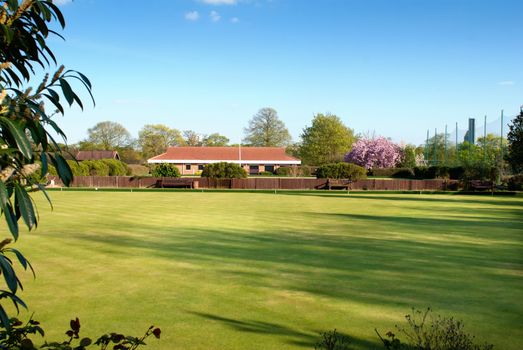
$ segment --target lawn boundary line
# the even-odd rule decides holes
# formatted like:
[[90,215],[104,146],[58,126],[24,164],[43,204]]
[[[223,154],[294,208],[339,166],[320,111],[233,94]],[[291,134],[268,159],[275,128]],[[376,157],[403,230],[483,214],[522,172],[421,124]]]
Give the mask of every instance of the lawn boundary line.
[[313,194],[332,195],[346,194],[350,197],[350,194],[404,194],[419,195],[423,194],[444,195],[458,195],[491,196],[510,196],[523,197],[523,192],[508,191],[498,192],[482,192],[460,191],[432,191],[428,190],[422,191],[404,191],[382,190],[371,191],[369,190],[353,190],[349,191],[343,190],[332,190],[328,191],[322,190],[293,190],[241,189],[211,189],[207,188],[203,189],[162,188],[111,188],[69,187],[61,187],[59,188],[48,188],[45,190],[53,192],[60,191],[71,192],[145,192],[153,193],[151,192],[200,193],[247,193],[290,194],[297,194],[302,193]]

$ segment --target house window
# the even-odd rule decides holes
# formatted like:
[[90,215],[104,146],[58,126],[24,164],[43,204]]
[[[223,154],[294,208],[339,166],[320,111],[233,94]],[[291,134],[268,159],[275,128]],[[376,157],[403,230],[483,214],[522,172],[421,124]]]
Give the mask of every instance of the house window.
[[188,163],[185,167],[186,170],[191,170],[191,165],[189,164]]
[[265,165],[265,171],[268,172],[274,172],[274,165]]
[[201,171],[203,171],[204,167],[204,165],[200,164],[198,166],[198,170]]
[[251,175],[254,174],[258,174],[259,172],[259,166],[257,165],[250,165],[249,168],[249,172]]

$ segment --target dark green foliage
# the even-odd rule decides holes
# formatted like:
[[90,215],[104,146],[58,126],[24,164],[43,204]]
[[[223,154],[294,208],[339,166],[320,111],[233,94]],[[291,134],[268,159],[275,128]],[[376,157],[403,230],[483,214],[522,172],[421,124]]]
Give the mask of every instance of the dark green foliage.
[[[399,336],[390,331],[386,333],[384,338],[376,331],[386,350],[493,350],[493,345],[485,343],[481,344],[476,344],[475,337],[465,332],[463,322],[452,317],[446,318],[439,315],[433,316],[429,307],[426,311],[412,310],[412,315],[405,315],[407,323],[405,327],[396,326]],[[398,337],[403,336],[403,341]]]
[[123,162],[115,159],[102,159],[104,160],[99,160],[104,163],[108,166],[109,170],[108,176],[125,176],[130,175],[130,170],[126,163]]
[[314,346],[316,350],[350,350],[350,338],[342,334],[338,333],[336,329],[332,331],[328,331],[320,334],[322,339]]
[[[52,107],[59,113],[64,114],[64,103],[69,106],[76,104],[83,109],[83,103],[68,82],[74,80],[85,86],[87,92],[91,95],[91,83],[82,73],[66,69],[61,65],[53,75],[46,74],[42,82],[35,88],[31,88],[35,65],[45,70],[52,64],[57,64],[56,59],[46,41],[50,35],[61,36],[47,26],[56,27],[52,22],[58,21],[61,28],[65,26],[64,20],[59,8],[50,1],[31,1],[5,0],[0,2],[1,29],[0,34],[0,105],[2,112],[0,119],[0,170],[0,206],[10,232],[16,241],[19,233],[18,221],[20,217],[30,231],[38,224],[34,206],[26,191],[27,187],[43,188],[37,178],[31,176],[38,168],[36,161],[41,163],[41,174],[47,174],[49,165],[54,166],[58,175],[66,186],[73,180],[73,175],[60,147],[55,140],[56,134],[65,140],[65,135],[52,118]],[[15,308],[26,305],[16,295],[21,283],[12,267],[12,261],[5,254],[14,250],[4,249],[0,255],[0,272],[6,281],[7,289],[0,292],[0,299],[8,299],[14,303]],[[0,323],[7,329],[11,326],[4,306],[0,303]],[[26,269],[27,262],[21,253],[16,253],[17,261]],[[45,102],[50,108],[44,108]]]
[[273,172],[265,171],[261,172],[257,175],[262,176],[273,176],[274,174]]
[[449,177],[450,179],[459,180],[463,179],[465,172],[465,168],[461,166],[458,166],[454,167],[450,167],[449,170]]
[[179,170],[177,166],[173,164],[167,163],[161,163],[156,165],[152,167],[151,173],[153,177],[180,177],[181,175]]
[[207,164],[204,169],[201,175],[202,177],[217,178],[247,178],[247,172],[241,167],[237,164],[224,162],[218,162],[220,163]]
[[290,167],[280,167],[275,170],[277,171],[275,171],[278,176],[291,176],[293,173],[293,169]]
[[316,177],[319,178],[345,179],[356,181],[357,180],[366,178],[366,172],[365,168],[359,166],[351,163],[339,162],[341,163],[337,163],[329,164],[319,167],[316,171]]
[[414,170],[410,168],[374,168],[376,169],[371,169],[368,171],[368,175],[371,176],[385,177],[402,178],[413,178],[414,176]]
[[95,346],[101,350],[111,349],[120,350],[133,350],[142,345],[146,345],[145,340],[152,335],[159,340],[161,333],[160,328],[150,326],[142,337],[125,336],[124,334],[112,333],[103,335],[94,342],[88,337],[80,338],[80,322],[78,318],[70,321],[70,329],[65,332],[68,339],[61,342],[45,342],[40,346],[36,346],[30,336],[39,335],[43,337],[45,333],[39,322],[31,319],[25,324],[15,318],[8,319],[9,325],[9,331],[4,328],[0,328],[0,349],[25,350],[47,349],[50,350],[84,350]]
[[86,175],[97,176],[109,176],[109,165],[102,161],[96,160],[87,160],[80,163],[82,167],[86,166],[88,170],[88,174]]
[[522,191],[523,189],[523,174],[517,174],[519,175],[514,175],[508,178],[507,183],[508,189],[514,191]]
[[[69,160],[67,161],[71,169],[74,176],[89,176],[90,174],[90,168],[89,163],[83,162],[78,162],[73,160]],[[51,174],[51,171],[50,173],[51,175],[55,175],[56,174]],[[92,161],[95,162],[97,161]]]
[[507,160],[511,166],[514,173],[519,173],[523,172],[523,108],[519,114],[512,122],[510,126],[509,125],[510,130],[507,136],[508,145],[508,149]]
[[284,167],[280,167],[276,169],[275,173],[279,176],[292,176],[297,177],[299,176],[304,177],[308,177],[312,175],[316,171],[316,167],[301,165],[303,166]]
[[414,172],[412,168],[398,168],[394,169],[396,170],[390,177],[397,178],[409,179],[414,177]]
[[412,170],[414,170],[414,177],[417,179],[433,179],[440,178],[444,179],[449,178],[450,170],[450,168],[445,166],[431,166],[429,167],[416,167]]

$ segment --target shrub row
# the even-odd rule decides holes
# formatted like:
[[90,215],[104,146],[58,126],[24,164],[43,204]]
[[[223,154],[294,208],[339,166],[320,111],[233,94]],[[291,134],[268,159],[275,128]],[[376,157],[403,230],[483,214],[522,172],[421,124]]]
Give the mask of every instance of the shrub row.
[[292,167],[286,166],[288,167],[280,167],[275,170],[275,174],[279,176],[285,176],[304,177],[308,177],[314,174],[315,174],[317,168],[316,167],[308,166],[298,166]]
[[204,168],[201,175],[202,177],[217,178],[247,178],[247,171],[237,164],[224,162],[218,162],[220,163],[207,164]]
[[316,177],[319,178],[347,179],[354,181],[366,178],[366,169],[360,166],[350,163],[334,163],[321,166],[316,171]]
[[466,168],[461,166],[454,167],[440,166],[431,166],[429,167],[401,168],[394,168],[372,169],[368,171],[368,176],[377,176],[398,178],[419,179],[435,179],[439,178],[446,179],[462,180],[483,179],[496,179],[500,173],[497,167],[483,167],[479,166]]
[[177,166],[173,164],[167,163],[161,163],[156,165],[151,168],[151,173],[153,177],[180,177],[181,175],[179,170]]
[[[131,175],[131,171],[127,165],[127,164],[121,161],[113,159],[104,159],[100,160],[88,160],[80,162],[72,160],[66,160],[74,176],[124,176]],[[48,174],[57,176],[56,169],[50,165],[48,167]],[[41,178],[41,173],[37,172],[35,175]]]

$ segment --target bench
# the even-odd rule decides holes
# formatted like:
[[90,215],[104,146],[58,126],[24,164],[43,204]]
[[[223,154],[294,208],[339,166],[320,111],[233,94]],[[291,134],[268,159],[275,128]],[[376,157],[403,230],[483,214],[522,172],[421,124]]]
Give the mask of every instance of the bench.
[[469,183],[469,189],[472,190],[488,190],[493,191],[494,189],[494,184],[492,181],[478,180],[471,180]]
[[326,183],[323,184],[317,187],[319,189],[326,189],[331,190],[335,189],[342,190],[349,190],[352,183],[352,181],[351,180],[337,179],[327,179]]
[[156,181],[155,187],[158,188],[193,188],[193,179],[187,179],[167,178],[163,178],[165,179],[160,179]]

